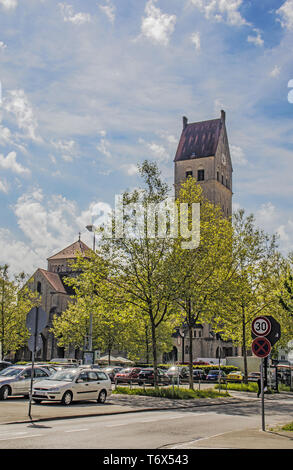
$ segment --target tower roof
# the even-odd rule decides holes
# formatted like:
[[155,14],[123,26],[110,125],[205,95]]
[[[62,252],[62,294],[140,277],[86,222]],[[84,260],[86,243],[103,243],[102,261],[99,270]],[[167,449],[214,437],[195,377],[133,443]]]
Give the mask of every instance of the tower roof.
[[84,243],[80,240],[78,240],[54,255],[53,255],[47,259],[49,260],[68,259],[72,259],[76,258],[78,252],[85,256],[86,252],[91,251],[89,247]]
[[221,118],[193,123],[188,124],[186,116],[183,119],[183,128],[174,161],[186,160],[211,156],[215,156],[222,128],[225,124],[225,112],[221,110]]

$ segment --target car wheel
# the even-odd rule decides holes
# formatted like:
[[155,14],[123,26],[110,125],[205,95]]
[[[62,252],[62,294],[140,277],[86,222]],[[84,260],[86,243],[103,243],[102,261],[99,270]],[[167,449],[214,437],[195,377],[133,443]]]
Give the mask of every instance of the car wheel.
[[8,397],[10,393],[10,390],[8,386],[3,386],[0,390],[0,400],[6,400]]
[[106,391],[104,390],[100,391],[100,392],[98,396],[97,402],[100,403],[105,403],[107,395]]
[[72,403],[73,397],[71,392],[70,391],[66,391],[63,396],[61,402],[63,405],[68,406]]

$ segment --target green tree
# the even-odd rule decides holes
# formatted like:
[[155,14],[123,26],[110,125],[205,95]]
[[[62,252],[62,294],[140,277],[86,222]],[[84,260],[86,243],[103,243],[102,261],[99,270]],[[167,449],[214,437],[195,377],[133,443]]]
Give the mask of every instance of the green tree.
[[[159,339],[158,331],[166,326],[174,325],[178,309],[174,308],[173,299],[175,294],[172,288],[172,283],[170,277],[170,258],[172,250],[172,240],[165,236],[148,236],[146,218],[141,213],[145,214],[149,210],[153,208],[155,204],[164,203],[168,194],[168,187],[161,180],[160,173],[156,164],[146,161],[138,168],[144,183],[142,188],[123,194],[123,212],[122,216],[125,230],[124,237],[103,238],[100,247],[100,252],[103,258],[107,260],[110,267],[108,282],[117,289],[124,298],[126,303],[132,305],[138,316],[143,319],[147,318],[150,326],[151,342],[155,381],[157,386],[158,344]],[[116,236],[117,221],[114,217],[113,224]],[[155,224],[156,231],[159,224],[158,219]],[[137,236],[132,236],[135,229]]]
[[246,216],[242,208],[233,215],[233,242],[232,257],[235,268],[235,274],[232,278],[219,306],[218,314],[214,321],[223,339],[230,338],[237,344],[241,346],[244,359],[244,366],[245,380],[247,380],[247,351],[251,344],[251,324],[254,318],[260,315],[270,315],[278,305],[277,295],[279,287],[279,278],[282,262],[282,258],[277,250],[276,237],[267,234],[256,227],[253,215]]
[[[192,222],[192,204],[200,203],[200,231],[199,246],[192,248],[184,249],[182,236],[178,237],[174,246],[173,267],[173,279],[175,283],[173,289],[177,291],[175,302],[182,313],[182,323],[188,332],[189,346],[189,386],[193,390],[193,329],[197,323],[211,322],[213,316],[217,311],[217,303],[221,297],[228,280],[233,275],[233,266],[231,258],[232,234],[231,222],[224,217],[220,208],[211,203],[203,196],[201,187],[196,182],[194,178],[190,177],[182,184],[177,201],[181,213],[185,209],[191,226]],[[188,208],[183,205],[188,203]]]
[[0,334],[1,356],[2,361],[9,352],[14,352],[24,346],[30,335],[25,325],[26,317],[32,306],[39,305],[40,300],[25,284],[26,277],[24,273],[19,274],[10,279],[8,265],[4,265],[0,267]]

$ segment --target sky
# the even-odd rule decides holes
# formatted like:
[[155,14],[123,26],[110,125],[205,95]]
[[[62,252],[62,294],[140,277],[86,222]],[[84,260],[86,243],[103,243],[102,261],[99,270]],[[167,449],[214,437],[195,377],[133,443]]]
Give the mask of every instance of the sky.
[[293,250],[292,178],[293,170],[293,0],[70,0],[66,2],[51,0],[0,0],[0,264],[9,263],[12,272],[24,271],[31,275],[38,267],[46,268],[48,257],[77,240],[79,231],[83,241],[91,246],[93,236],[84,227],[99,220],[105,209],[114,206],[115,195],[134,188],[141,184],[136,165],[146,159],[157,162],[165,181],[173,187],[173,161],[182,129],[182,116],[187,116],[190,122],[219,118],[221,109],[226,110],[226,122],[233,165],[233,207],[254,214],[259,227],[271,234],[278,233],[279,247],[284,255]]

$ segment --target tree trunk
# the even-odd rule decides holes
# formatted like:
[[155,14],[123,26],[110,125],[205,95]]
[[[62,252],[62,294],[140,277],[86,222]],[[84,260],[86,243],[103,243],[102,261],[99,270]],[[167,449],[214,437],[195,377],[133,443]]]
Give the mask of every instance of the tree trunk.
[[242,309],[242,352],[244,363],[244,383],[248,383],[248,376],[247,357],[246,339],[245,318],[245,311],[243,306]]
[[192,327],[189,323],[189,387],[192,391],[194,389],[193,378],[193,344],[192,331]]
[[2,292],[1,311],[1,360],[4,360],[5,352],[5,346],[4,339],[5,335],[4,316],[4,303],[5,289],[4,280],[3,278],[2,285]]
[[152,348],[153,358],[154,376],[154,386],[157,387],[158,383],[157,364],[157,354],[156,335],[156,329],[154,323],[154,322],[151,318],[151,322],[152,340]]

